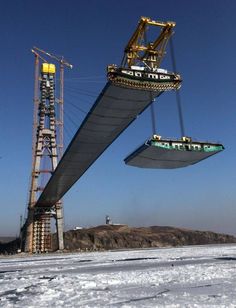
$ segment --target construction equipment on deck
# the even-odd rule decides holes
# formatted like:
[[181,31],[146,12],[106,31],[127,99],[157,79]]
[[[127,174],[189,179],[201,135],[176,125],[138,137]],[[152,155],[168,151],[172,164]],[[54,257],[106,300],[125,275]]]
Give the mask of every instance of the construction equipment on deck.
[[[120,68],[116,65],[109,65],[107,69],[108,73],[108,79],[115,85],[132,89],[138,89],[148,91],[164,91],[176,89],[180,89],[181,81],[180,75],[160,68],[161,62],[165,54],[165,49],[168,41],[173,33],[174,22],[162,22],[154,21],[146,17],[141,17],[140,21],[137,28],[128,43],[124,51],[124,55]],[[159,34],[154,42],[147,41],[147,35],[150,25],[161,29]]]

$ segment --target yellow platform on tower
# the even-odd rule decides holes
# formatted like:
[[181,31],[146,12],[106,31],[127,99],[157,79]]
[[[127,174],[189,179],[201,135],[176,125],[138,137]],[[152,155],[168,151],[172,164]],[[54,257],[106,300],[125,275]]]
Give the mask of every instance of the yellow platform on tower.
[[56,68],[54,64],[44,63],[43,63],[41,67],[41,72],[44,73],[55,74],[56,70]]

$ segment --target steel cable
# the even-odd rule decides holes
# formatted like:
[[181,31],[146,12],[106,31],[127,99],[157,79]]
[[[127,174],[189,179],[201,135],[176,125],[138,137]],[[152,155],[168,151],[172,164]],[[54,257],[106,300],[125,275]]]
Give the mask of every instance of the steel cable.
[[[181,99],[180,92],[179,90],[176,90],[176,98],[178,111],[179,119],[181,134],[182,137],[185,136],[184,122],[183,118],[182,105]],[[172,39],[172,35],[170,38],[170,49],[172,64],[173,68],[173,72],[175,73],[177,72],[176,65],[175,55],[174,51],[174,47]]]

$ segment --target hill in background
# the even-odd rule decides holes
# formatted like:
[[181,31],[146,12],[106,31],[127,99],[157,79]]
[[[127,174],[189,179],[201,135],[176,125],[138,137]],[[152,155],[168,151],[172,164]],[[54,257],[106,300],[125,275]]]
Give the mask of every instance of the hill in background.
[[[71,230],[64,233],[65,251],[94,251],[101,250],[124,249],[142,248],[165,247],[171,247],[189,245],[221,244],[232,243],[236,243],[236,237],[229,235],[216,233],[208,231],[199,231],[179,228],[160,226],[142,227],[138,228],[130,227],[126,225],[104,225],[91,228],[75,230]],[[6,243],[7,239],[2,237],[0,240],[0,254],[15,254],[20,245],[20,240],[16,239],[8,238],[9,242]],[[52,248],[54,252],[57,248],[57,239],[56,234],[52,234]]]
[[[229,235],[216,233],[208,231],[198,231],[179,228],[161,226],[142,227],[138,228],[130,227],[126,225],[104,225],[86,229],[66,231],[64,235],[65,243],[65,248],[67,251],[86,250],[102,250],[121,249],[140,248],[163,247],[167,247],[189,245],[220,244],[227,243],[236,243],[236,237]],[[56,235],[53,235],[53,247],[56,248]]]

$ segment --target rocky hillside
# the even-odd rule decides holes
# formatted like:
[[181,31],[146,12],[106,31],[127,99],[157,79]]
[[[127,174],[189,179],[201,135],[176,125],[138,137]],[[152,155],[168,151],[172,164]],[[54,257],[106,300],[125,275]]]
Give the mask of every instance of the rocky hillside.
[[[210,244],[236,243],[236,237],[233,236],[206,231],[198,231],[169,227],[161,227],[157,226],[136,228],[129,227],[126,225],[105,225],[87,229],[66,231],[65,236],[65,249],[69,251],[82,250],[107,250],[114,249],[137,248],[164,247],[169,246],[195,245]],[[54,234],[53,239],[53,248],[56,249],[56,238]]]
[[[197,231],[179,228],[154,226],[150,227],[143,227],[137,228],[129,227],[126,225],[101,225],[93,228],[67,231],[64,235],[65,243],[65,251],[107,250],[118,249],[143,248],[176,246],[189,245],[215,244],[232,243],[236,243],[236,237],[233,236],[206,231]],[[0,254],[15,254],[20,244],[20,239],[16,239],[7,243],[0,243]],[[53,233],[52,240],[52,249],[56,251],[57,247],[56,235]]]

